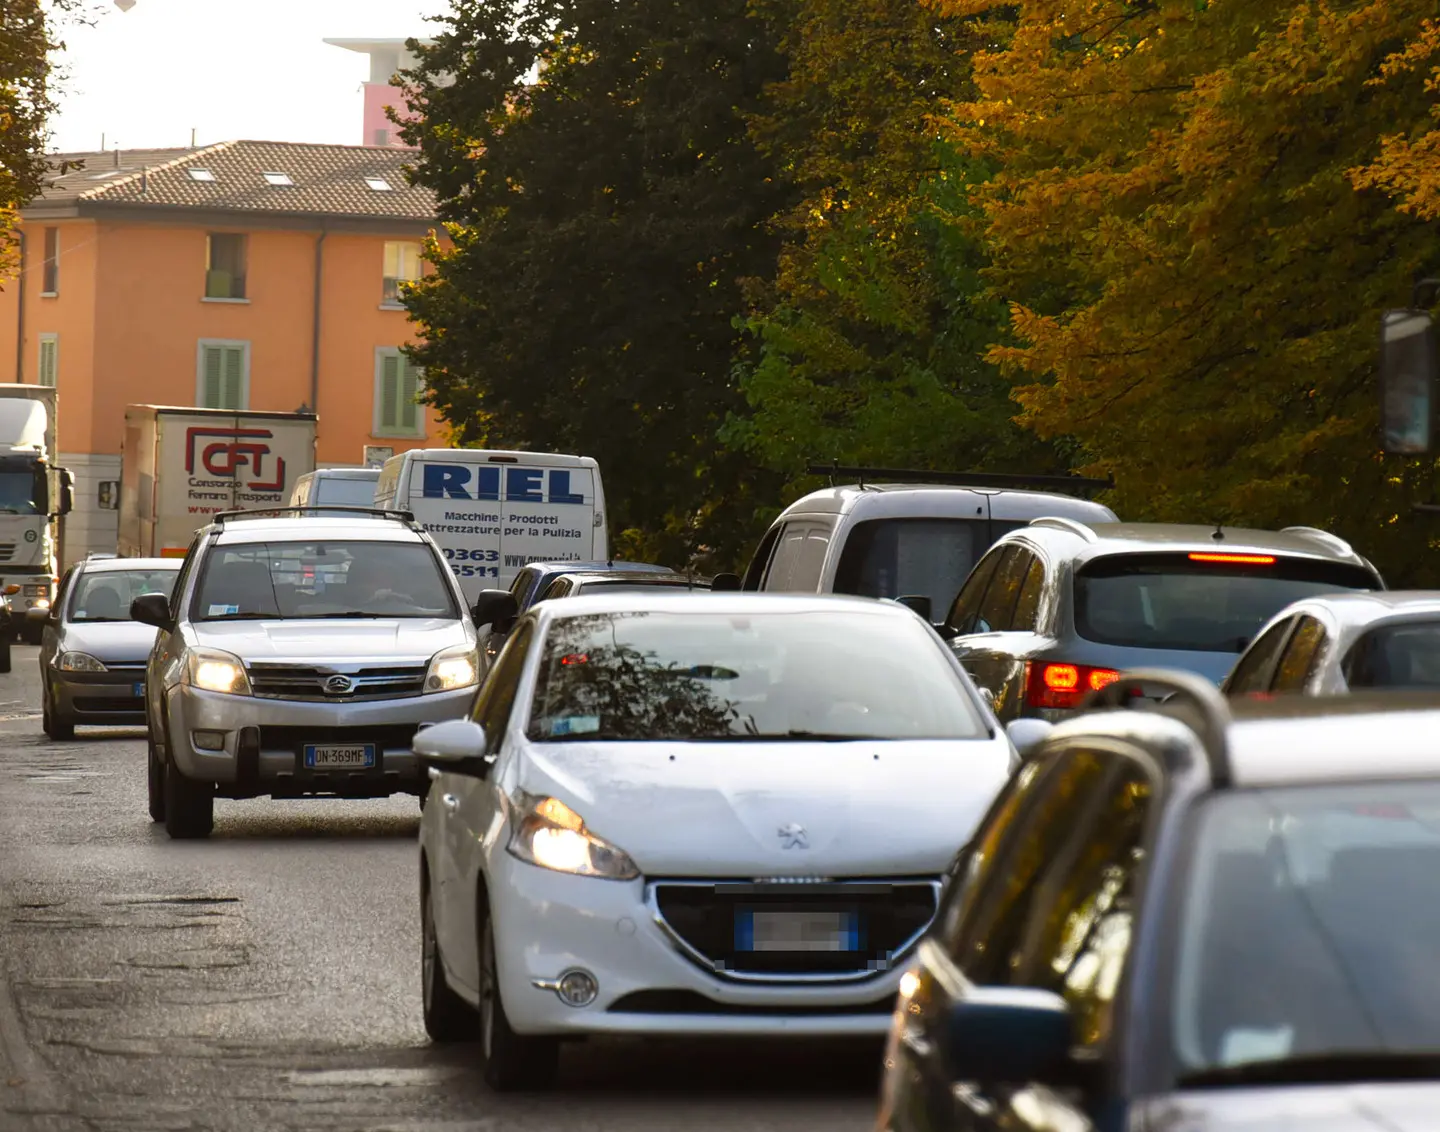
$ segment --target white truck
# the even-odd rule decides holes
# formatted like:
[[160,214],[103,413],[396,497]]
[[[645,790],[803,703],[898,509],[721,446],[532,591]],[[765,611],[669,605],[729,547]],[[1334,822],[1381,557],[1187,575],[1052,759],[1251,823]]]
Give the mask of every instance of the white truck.
[[603,488],[598,464],[593,458],[562,454],[471,449],[416,449],[393,457],[384,464],[375,491],[374,507],[411,512],[441,548],[467,599],[473,601],[482,589],[508,588],[520,569],[538,561],[605,561],[609,556]]
[[184,557],[197,531],[220,512],[286,506],[298,478],[314,470],[316,421],[314,414],[223,410],[131,404],[126,410],[123,446],[118,548],[122,557]]
[[[10,597],[10,607],[21,625],[24,610],[49,607],[58,577],[59,518],[70,512],[73,502],[73,481],[68,471],[55,465],[57,446],[57,397],[55,388],[30,384],[0,383],[0,587],[20,586]],[[38,639],[36,631],[27,625],[19,631],[30,640]]]

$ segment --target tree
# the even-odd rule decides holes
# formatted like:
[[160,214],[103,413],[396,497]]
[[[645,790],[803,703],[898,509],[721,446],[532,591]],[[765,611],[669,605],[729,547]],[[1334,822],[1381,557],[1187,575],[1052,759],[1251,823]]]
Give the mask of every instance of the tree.
[[10,235],[18,218],[18,210],[40,193],[47,170],[44,147],[46,121],[53,110],[51,53],[56,47],[43,0],[8,0],[0,9],[0,282],[12,276],[16,266],[13,241]]
[[[1395,210],[1381,193],[1355,193],[1346,172],[1373,159],[1381,135],[1414,118],[1421,80],[1372,84],[1397,44],[1413,40],[1432,6],[1416,0],[1259,0],[1241,5],[1172,0],[1030,0],[1019,5],[1012,35],[975,59],[979,98],[953,109],[953,137],[999,170],[975,195],[984,210],[994,292],[1010,301],[1018,343],[994,347],[988,356],[1027,384],[1017,391],[1026,422],[1046,437],[1072,437],[1093,455],[1087,471],[1115,476],[1114,504],[1125,517],[1250,523],[1268,528],[1304,522],[1337,530],[1371,553],[1396,581],[1430,570],[1428,539],[1411,523],[1398,521],[1418,486],[1379,453],[1374,368],[1378,311],[1408,296],[1412,277],[1440,254],[1438,234]],[[934,0],[943,14],[976,17],[993,0]]]
[[[1371,164],[1352,171],[1352,179],[1358,189],[1380,188],[1399,198],[1398,209],[1425,220],[1440,219],[1440,97],[1434,97],[1428,103],[1418,98],[1411,109],[1409,133],[1389,133],[1382,141],[1379,155]],[[1379,74],[1369,79],[1366,86],[1382,86],[1394,80],[1406,81],[1413,94],[1415,76],[1423,76],[1425,94],[1440,96],[1440,21],[1424,20],[1419,33],[1406,47],[1390,55],[1382,65]],[[1432,60],[1436,61],[1425,75],[1423,67]]]
[[746,327],[753,339],[739,370],[749,410],[730,421],[725,438],[798,481],[809,458],[919,467],[1061,470],[1054,455],[1014,426],[1008,383],[980,354],[1004,333],[1006,309],[987,294],[979,274],[985,263],[966,196],[966,184],[985,178],[985,168],[942,138],[932,120],[948,100],[971,92],[970,53],[978,43],[976,29],[963,20],[941,18],[910,0],[762,0],[758,8],[779,36],[789,67],[751,123],[756,140],[803,190],[803,199],[776,219],[786,241],[776,279]]
[[715,434],[739,399],[729,375],[745,279],[772,272],[778,240],[763,225],[787,200],[788,189],[747,137],[745,119],[766,84],[781,73],[766,27],[746,15],[744,0],[457,0],[433,46],[420,48],[405,139],[421,149],[414,178],[436,192],[452,247],[429,249],[436,271],[407,292],[406,303],[424,338],[412,355],[426,370],[430,399],[464,443],[582,452],[599,458],[624,549],[674,560],[706,544],[736,548],[748,533],[767,484],[742,456],[722,450]]

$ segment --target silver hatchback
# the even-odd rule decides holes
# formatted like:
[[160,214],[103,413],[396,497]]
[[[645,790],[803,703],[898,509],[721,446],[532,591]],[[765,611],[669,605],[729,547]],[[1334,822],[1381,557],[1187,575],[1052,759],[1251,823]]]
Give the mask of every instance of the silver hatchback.
[[170,600],[152,593],[133,602],[134,618],[160,629],[147,668],[145,709],[149,731],[149,808],[172,837],[205,837],[212,828],[214,798],[333,796],[365,799],[410,792],[423,799],[428,782],[410,747],[419,725],[461,716],[469,708],[478,679],[477,639],[458,586],[433,541],[420,527],[393,512],[360,512],[348,517],[318,517],[304,509],[296,514],[257,513],[223,516],[195,537]]

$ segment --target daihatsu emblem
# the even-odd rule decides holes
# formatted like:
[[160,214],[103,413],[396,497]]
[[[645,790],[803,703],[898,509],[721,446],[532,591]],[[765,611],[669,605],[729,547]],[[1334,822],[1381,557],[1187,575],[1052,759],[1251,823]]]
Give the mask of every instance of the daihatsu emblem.
[[780,827],[777,832],[781,842],[781,846],[783,850],[798,849],[804,850],[808,848],[808,834],[804,827],[796,823],[789,823]]
[[326,680],[324,686],[325,691],[332,694],[342,694],[349,693],[353,687],[353,682],[350,677],[343,675],[333,675]]

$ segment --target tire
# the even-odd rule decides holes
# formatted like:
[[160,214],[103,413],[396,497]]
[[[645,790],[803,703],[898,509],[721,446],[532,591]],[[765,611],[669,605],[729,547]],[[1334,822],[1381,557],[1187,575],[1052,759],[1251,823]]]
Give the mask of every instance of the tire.
[[33,629],[27,624],[20,629],[18,638],[28,645],[37,646],[42,643],[43,629]]
[[212,784],[187,778],[175,765],[168,755],[163,766],[163,790],[164,822],[167,833],[172,840],[205,839],[213,829],[214,788]]
[[153,822],[164,822],[166,813],[164,787],[165,768],[153,740],[147,738],[147,747],[148,811]]
[[12,642],[8,636],[0,640],[0,674],[9,674],[12,670],[12,658],[11,654]]
[[555,1038],[521,1036],[512,1031],[505,1012],[499,987],[494,936],[488,913],[478,930],[480,961],[480,1017],[482,1074],[487,1084],[497,1092],[538,1091],[547,1089],[553,1082],[558,1071],[559,1043]]
[[422,934],[422,997],[424,1025],[427,1033],[433,1042],[444,1044],[476,1040],[479,1035],[479,1018],[476,1010],[452,990],[447,981],[434,923],[433,905],[428,882],[421,896]]
[[53,705],[47,691],[43,695],[42,729],[53,741],[72,741],[75,736],[75,723],[73,718],[62,713]]

